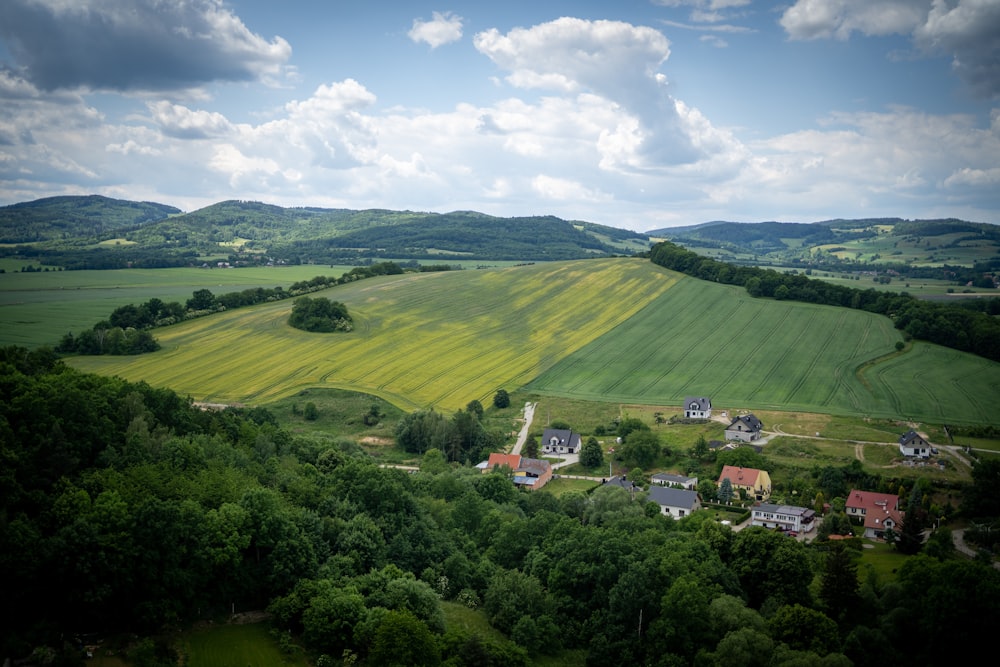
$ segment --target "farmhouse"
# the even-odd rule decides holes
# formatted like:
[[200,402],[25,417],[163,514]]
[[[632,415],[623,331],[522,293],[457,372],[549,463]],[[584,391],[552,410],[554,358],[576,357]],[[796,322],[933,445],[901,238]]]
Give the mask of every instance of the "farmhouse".
[[725,465],[716,484],[721,485],[724,479],[729,479],[733,489],[742,491],[745,497],[753,498],[758,501],[764,501],[768,499],[772,488],[768,471]]
[[725,436],[727,440],[738,440],[744,442],[751,442],[760,438],[763,428],[762,422],[752,414],[736,416],[725,430]]
[[921,436],[915,430],[911,430],[899,438],[899,451],[902,456],[922,458],[929,458],[932,453],[932,449],[930,443]]
[[579,452],[581,445],[581,436],[571,430],[557,429],[545,429],[542,438],[542,451],[546,453],[569,454],[574,454]]
[[786,532],[805,533],[812,531],[815,526],[815,511],[811,509],[788,505],[758,504],[753,507],[752,512],[751,525],[782,530]]
[[488,460],[479,465],[484,474],[499,468],[506,467],[512,471],[514,485],[532,490],[540,488],[546,484],[552,477],[552,469],[550,463],[544,460],[527,458],[516,454],[491,453]]
[[677,520],[689,515],[701,508],[700,497],[696,491],[654,485],[649,490],[647,496],[649,500],[659,505],[662,514],[673,518]]
[[684,417],[688,419],[710,419],[712,407],[710,399],[706,397],[688,397],[684,399]]
[[652,475],[651,480],[652,484],[662,486],[674,487],[679,486],[684,489],[691,490],[696,490],[698,485],[698,478],[665,473],[659,473]]
[[852,489],[845,504],[845,509],[848,516],[860,520],[865,527],[864,536],[870,539],[883,539],[885,529],[897,530],[902,523],[905,514],[899,510],[899,501],[897,495],[862,491]]

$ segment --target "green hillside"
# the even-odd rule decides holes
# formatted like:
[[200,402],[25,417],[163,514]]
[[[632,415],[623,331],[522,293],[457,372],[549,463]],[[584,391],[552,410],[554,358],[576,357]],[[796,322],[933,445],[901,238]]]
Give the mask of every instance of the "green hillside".
[[0,207],[0,243],[33,243],[43,241],[57,241],[70,244],[107,238],[116,234],[122,230],[161,220],[182,212],[174,207],[156,203],[119,200],[96,195],[52,197]]
[[888,318],[861,311],[825,306],[751,298],[740,288],[685,278],[621,326],[564,358],[525,388],[540,394],[586,399],[679,406],[686,395],[712,396],[713,404],[724,409],[774,409],[893,418],[913,418],[940,423],[985,423],[995,418],[993,406],[1000,400],[1000,364],[931,344],[919,343],[896,355],[894,344],[903,338]]
[[1000,270],[1000,226],[952,219],[930,220],[905,220],[897,218],[880,219],[832,220],[814,223],[782,223],[776,222],[742,223],[717,221],[698,225],[661,229],[648,232],[652,236],[668,240],[705,255],[729,262],[765,266],[809,268],[839,271],[871,271],[880,268],[915,277],[954,278],[957,285],[978,277],[956,270],[980,267],[980,272]]
[[647,235],[587,222],[567,221],[549,215],[503,218],[470,211],[443,213],[381,210],[359,210],[277,206],[251,201],[223,201],[186,214],[172,207],[94,197],[63,197],[0,208],[0,242],[18,246],[0,248],[0,257],[16,257],[68,269],[99,269],[197,266],[209,259],[229,261],[234,264],[333,264],[356,263],[372,258],[446,260],[539,261],[639,253],[648,250],[651,244]]
[[355,320],[355,332],[338,335],[309,334],[288,328],[289,301],[243,309],[156,330],[164,350],[137,358],[75,358],[70,362],[79,368],[169,387],[202,401],[264,403],[312,387],[333,387],[375,394],[405,409],[428,406],[452,410],[473,399],[486,400],[499,387],[597,400],[674,406],[687,394],[709,395],[722,408],[781,409],[955,423],[992,423],[1000,397],[1000,364],[922,343],[896,355],[894,346],[901,337],[887,318],[849,309],[749,298],[744,290],[685,277],[644,260],[604,259],[487,270],[405,275],[371,279],[316,293],[345,303]]

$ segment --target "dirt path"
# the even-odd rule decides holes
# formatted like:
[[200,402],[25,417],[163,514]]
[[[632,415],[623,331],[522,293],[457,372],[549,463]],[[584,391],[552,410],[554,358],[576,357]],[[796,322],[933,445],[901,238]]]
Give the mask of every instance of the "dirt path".
[[855,455],[858,460],[863,463],[865,461],[864,454],[864,445],[859,443],[855,445]]

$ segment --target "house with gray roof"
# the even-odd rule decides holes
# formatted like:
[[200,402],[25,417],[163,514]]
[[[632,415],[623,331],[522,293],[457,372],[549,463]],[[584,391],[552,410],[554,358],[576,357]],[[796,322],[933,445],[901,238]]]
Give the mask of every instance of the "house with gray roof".
[[684,400],[684,417],[688,419],[711,419],[712,404],[708,397],[686,397]]
[[541,448],[543,453],[566,454],[574,454],[579,452],[581,447],[581,436],[571,430],[561,429],[551,429],[547,428],[543,432],[541,444]]
[[781,530],[785,532],[806,533],[811,532],[815,527],[815,510],[796,506],[761,503],[753,506],[750,525]]
[[744,442],[751,442],[760,438],[762,433],[763,427],[762,422],[751,413],[734,417],[729,425],[725,430],[725,436],[727,440],[738,440]]
[[700,497],[696,491],[662,486],[652,485],[647,494],[647,499],[659,505],[662,514],[673,518],[677,520],[690,515],[701,508]]

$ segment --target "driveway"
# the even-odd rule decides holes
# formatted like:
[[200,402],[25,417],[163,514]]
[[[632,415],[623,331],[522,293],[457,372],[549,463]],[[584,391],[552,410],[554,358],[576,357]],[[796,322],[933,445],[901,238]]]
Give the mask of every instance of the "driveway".
[[533,418],[534,412],[537,404],[529,402],[525,404],[523,414],[524,414],[522,427],[520,431],[515,445],[511,452],[513,454],[520,454],[523,447],[527,439]]

